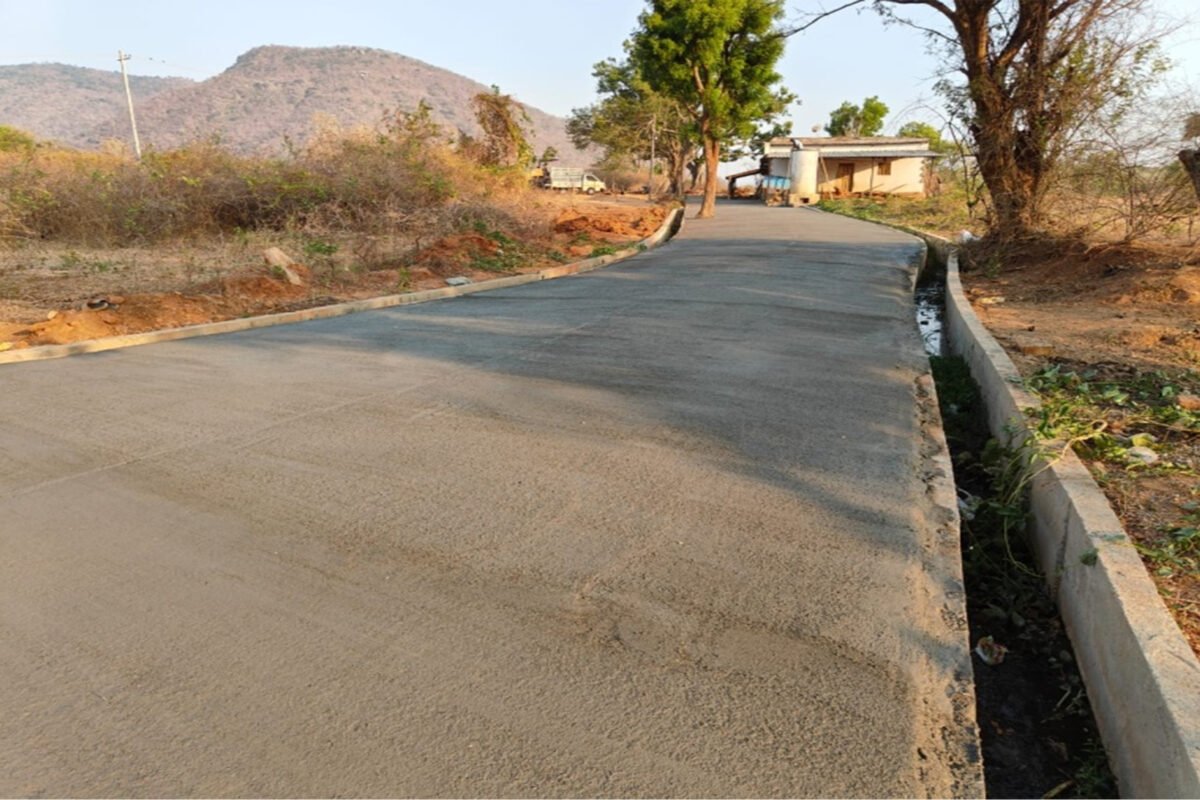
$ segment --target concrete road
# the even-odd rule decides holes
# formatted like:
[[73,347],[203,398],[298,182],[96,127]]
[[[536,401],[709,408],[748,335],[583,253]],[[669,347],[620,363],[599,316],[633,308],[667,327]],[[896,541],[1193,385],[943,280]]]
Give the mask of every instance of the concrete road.
[[726,204],[714,221],[690,220],[677,242],[599,273],[419,306],[0,369],[0,795],[418,795],[937,795],[978,791],[966,651],[947,514],[929,500],[930,449],[915,381],[926,368],[908,294],[915,240],[875,227],[809,211]]

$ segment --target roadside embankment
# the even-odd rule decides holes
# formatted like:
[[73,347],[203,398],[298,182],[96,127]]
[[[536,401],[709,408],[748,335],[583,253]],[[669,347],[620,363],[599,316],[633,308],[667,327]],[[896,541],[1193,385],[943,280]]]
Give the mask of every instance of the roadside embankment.
[[683,208],[677,208],[670,212],[658,230],[644,240],[609,254],[531,272],[476,283],[383,296],[292,311],[84,341],[61,345],[47,345],[0,352],[0,364],[43,360],[176,340],[261,328],[340,316],[348,314],[450,298],[589,272],[632,257],[661,244],[677,233],[683,222]]

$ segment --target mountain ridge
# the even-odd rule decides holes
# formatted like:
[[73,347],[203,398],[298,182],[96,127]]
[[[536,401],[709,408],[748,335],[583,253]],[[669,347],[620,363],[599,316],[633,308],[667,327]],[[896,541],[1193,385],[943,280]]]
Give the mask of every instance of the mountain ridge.
[[[242,153],[279,154],[292,142],[304,143],[323,119],[332,119],[344,127],[377,126],[388,112],[415,110],[421,101],[428,103],[434,121],[448,129],[478,135],[480,131],[470,107],[471,96],[491,88],[459,74],[392,51],[349,45],[315,48],[263,45],[244,52],[222,72],[204,80],[130,76],[142,146],[164,150],[200,139],[218,138],[228,148]],[[129,139],[129,125],[119,73],[65,65],[17,65],[0,68],[0,124],[9,124],[41,137],[84,149],[95,149],[108,139]],[[587,161],[588,155],[575,149],[565,131],[565,120],[522,103],[530,117],[531,140],[538,152],[552,146],[569,161]],[[29,90],[40,78],[43,83],[40,93]]]

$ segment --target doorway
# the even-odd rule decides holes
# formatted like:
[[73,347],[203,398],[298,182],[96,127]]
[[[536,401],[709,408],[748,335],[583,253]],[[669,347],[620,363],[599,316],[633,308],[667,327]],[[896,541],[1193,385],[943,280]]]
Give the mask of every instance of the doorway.
[[854,162],[839,162],[837,166],[837,172],[834,187],[835,194],[849,195],[854,191],[853,182],[855,167]]

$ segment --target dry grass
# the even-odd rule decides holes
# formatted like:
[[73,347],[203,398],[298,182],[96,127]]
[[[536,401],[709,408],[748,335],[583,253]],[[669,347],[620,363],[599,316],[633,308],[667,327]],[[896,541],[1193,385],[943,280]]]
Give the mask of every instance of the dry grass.
[[0,153],[0,238],[9,248],[47,242],[90,248],[146,247],[202,239],[242,239],[259,231],[301,235],[312,241],[327,241],[326,254],[342,247],[360,254],[365,265],[395,257],[427,240],[481,223],[491,229],[517,234],[524,223],[519,211],[530,193],[518,172],[484,168],[457,152],[439,129],[420,114],[398,114],[384,131],[326,129],[302,150],[286,158],[254,158],[236,155],[212,143],[197,143],[176,150],[149,153],[140,163],[122,154],[47,148]]

